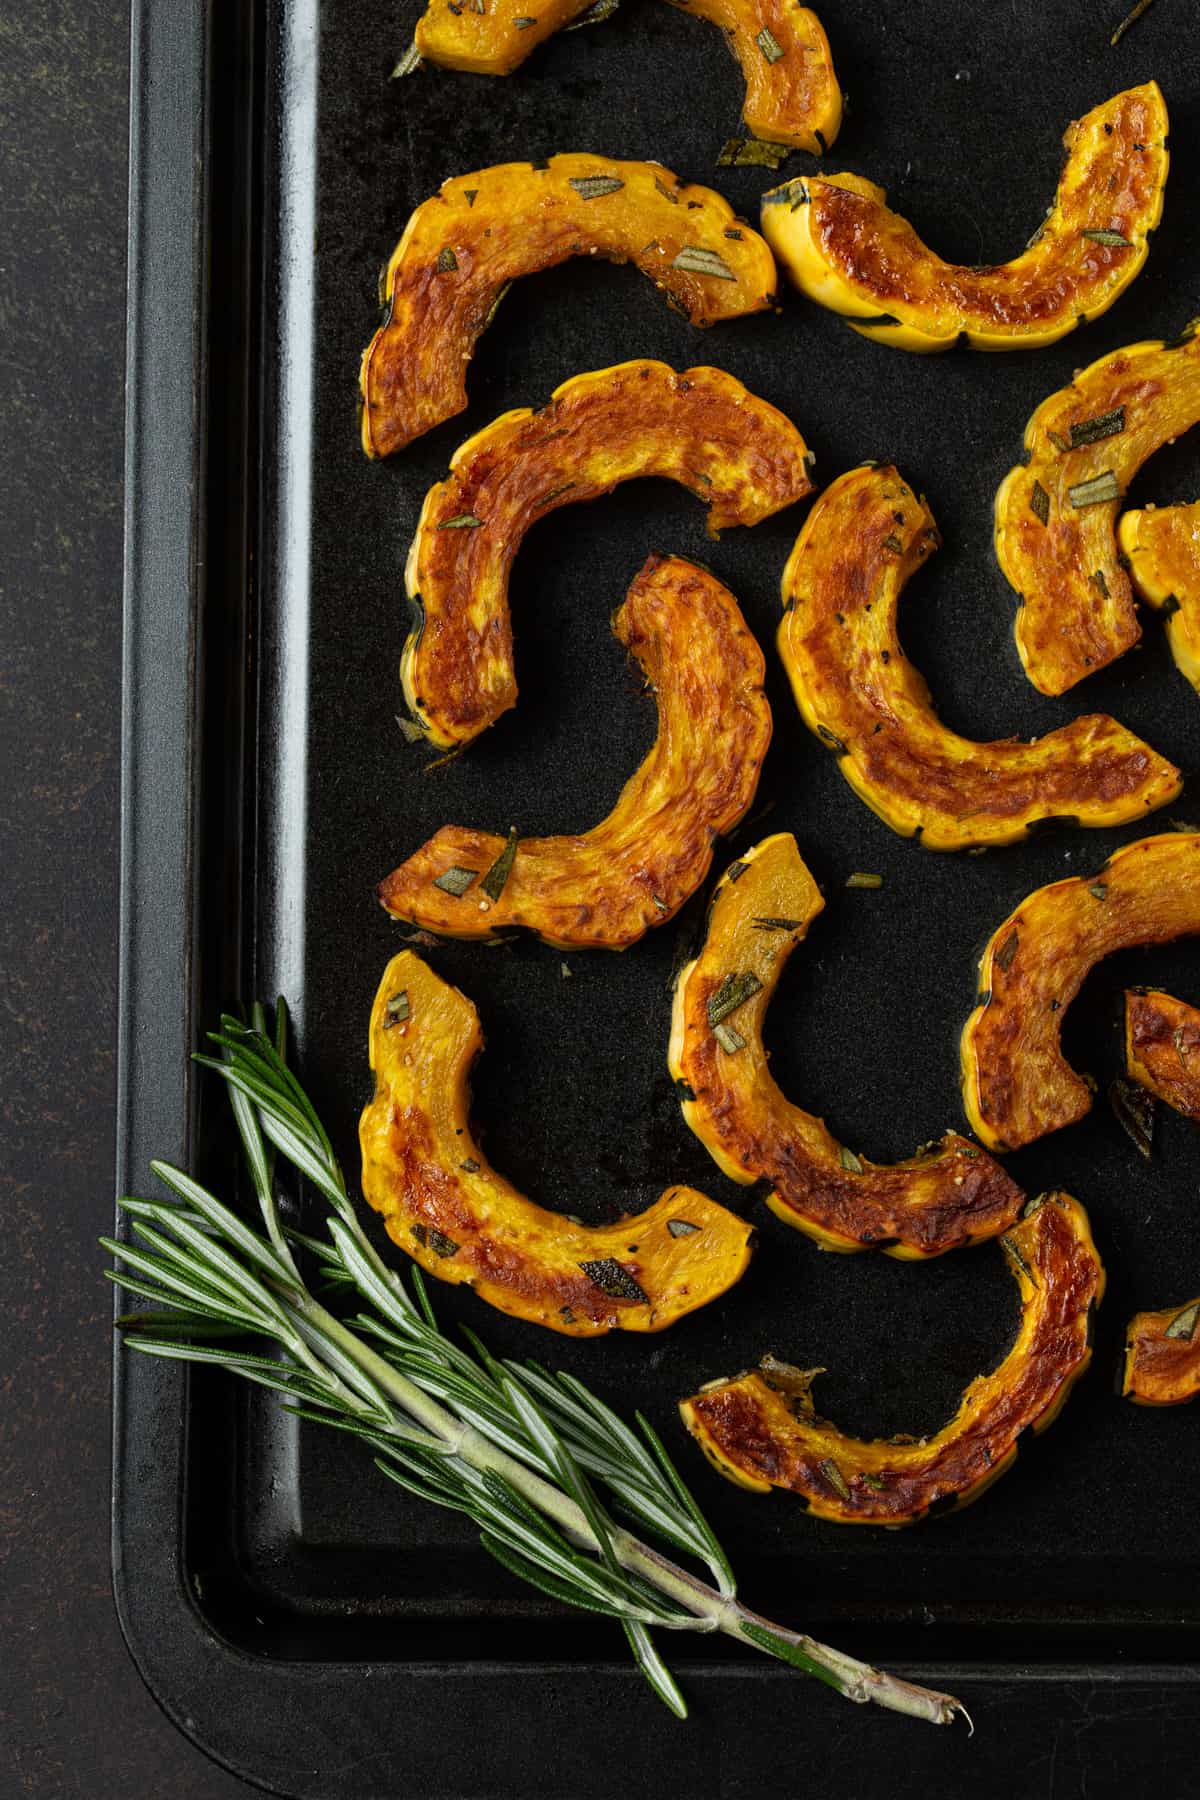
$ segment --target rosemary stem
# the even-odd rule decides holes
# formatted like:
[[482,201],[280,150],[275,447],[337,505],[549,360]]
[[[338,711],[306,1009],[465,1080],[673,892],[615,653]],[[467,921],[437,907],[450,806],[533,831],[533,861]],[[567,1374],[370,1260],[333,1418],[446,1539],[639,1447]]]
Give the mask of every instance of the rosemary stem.
[[[772,1651],[853,1701],[868,1702],[934,1723],[946,1724],[965,1709],[952,1696],[916,1686],[812,1639],[777,1625],[716,1590],[622,1528],[612,1535],[613,1550],[622,1569],[641,1576],[694,1615],[698,1631],[718,1631],[766,1650],[765,1638],[780,1646]],[[439,1404],[313,1299],[305,1295],[296,1309],[351,1357],[402,1410],[476,1469],[498,1474],[565,1533],[579,1547],[594,1552],[599,1546],[585,1515],[575,1501]]]

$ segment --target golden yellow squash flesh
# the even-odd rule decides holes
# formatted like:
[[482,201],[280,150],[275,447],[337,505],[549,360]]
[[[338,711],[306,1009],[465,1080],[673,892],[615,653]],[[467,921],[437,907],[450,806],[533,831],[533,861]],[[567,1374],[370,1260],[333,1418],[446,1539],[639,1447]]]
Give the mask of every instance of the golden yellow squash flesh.
[[764,240],[712,189],[683,183],[660,163],[620,161],[590,154],[562,154],[541,165],[511,162],[452,178],[413,213],[381,279],[384,319],[363,354],[360,373],[362,445],[368,457],[385,457],[466,408],[466,372],[477,341],[511,281],[581,255],[634,264],[663,292],[672,306],[699,327],[761,311],[773,302],[776,286],[775,264]]
[[682,558],[651,556],[613,620],[613,632],[636,660],[658,703],[657,740],[606,819],[586,833],[543,838],[506,839],[456,826],[444,827],[380,885],[380,899],[388,913],[430,930],[461,938],[486,938],[503,929],[526,927],[557,947],[622,949],[671,917],[699,886],[711,865],[714,840],[737,825],[752,801],[771,736],[771,712],[763,689],[764,659],[733,595],[711,573]]
[[1035,741],[973,742],[951,731],[936,716],[925,681],[905,655],[897,633],[897,609],[905,584],[941,542],[932,514],[894,468],[868,465],[840,477],[821,495],[808,515],[784,570],[781,591],[785,611],[777,641],[798,708],[810,730],[837,755],[839,770],[856,793],[894,830],[938,851],[1014,842],[1047,817],[1069,817],[1080,825],[1097,827],[1127,822],[1171,801],[1182,787],[1179,771],[1106,714],[1081,717]]
[[468,1075],[483,1042],[476,1009],[462,993],[445,983],[411,950],[390,961],[372,1007],[369,1050],[377,1088],[360,1121],[364,1196],[383,1217],[389,1236],[432,1276],[472,1286],[480,1298],[499,1310],[570,1336],[593,1336],[613,1330],[656,1332],[716,1298],[740,1279],[748,1264],[753,1232],[742,1220],[690,1187],[670,1187],[645,1213],[592,1229],[545,1210],[524,1196],[491,1167],[470,1130]]
[[1171,1406],[1191,1401],[1200,1390],[1200,1298],[1181,1306],[1136,1313],[1127,1326],[1122,1392],[1136,1404],[1148,1406]]
[[401,657],[401,676],[408,709],[434,744],[448,749],[467,744],[517,702],[508,593],[509,572],[528,529],[560,506],[596,499],[628,479],[655,475],[677,481],[708,505],[710,532],[732,524],[753,525],[810,493],[809,454],[802,436],[787,417],[721,370],[701,366],[678,374],[660,361],[639,360],[574,377],[558,388],[545,407],[507,412],[456,450],[447,479],[429,490],[408,559],[405,583],[418,615]]
[[1200,834],[1169,833],[1136,841],[1119,849],[1095,875],[1074,877],[1042,887],[1028,896],[990,938],[980,964],[980,998],[963,1031],[961,1045],[964,1106],[972,1127],[991,1149],[1011,1151],[1078,1120],[1091,1109],[1093,1089],[1064,1059],[1060,1041],[1063,1017],[1091,969],[1106,956],[1124,948],[1165,943],[1200,932]]
[[941,351],[958,344],[989,351],[1032,348],[1051,344],[1110,307],[1143,267],[1149,236],[1160,220],[1168,168],[1166,107],[1156,82],[1115,95],[1070,126],[1064,137],[1066,157],[1054,204],[1025,251],[1007,263],[975,267],[947,263],[924,244],[908,221],[887,208],[884,189],[856,175],[802,176],[766,194],[762,206],[762,228],[779,261],[798,288],[875,341],[915,352]]
[[536,14],[529,11],[529,0],[432,0],[416,26],[412,49],[419,58],[448,69],[484,75],[504,76],[513,72],[547,38],[575,21],[586,22],[583,16],[592,9],[595,0],[538,0]]
[[1100,358],[1037,408],[1025,429],[1023,459],[1002,482],[995,502],[995,548],[1001,569],[1021,599],[1013,628],[1017,647],[1030,682],[1043,693],[1057,696],[1122,655],[1141,637],[1130,580],[1116,538],[1117,517],[1126,489],[1150,455],[1200,422],[1200,339],[1193,324],[1178,339],[1137,343]]
[[1116,534],[1136,594],[1164,614],[1169,645],[1178,668],[1195,689],[1200,690],[1200,500],[1187,505],[1131,510],[1121,517]]
[[817,13],[791,0],[670,0],[678,9],[720,25],[746,79],[743,119],[756,139],[822,154],[833,144],[842,123],[843,100],[826,34]]
[[1132,1079],[1183,1116],[1200,1121],[1200,1010],[1161,990],[1138,988],[1127,990],[1125,997],[1125,1043],[1127,1072]]
[[743,1184],[763,1179],[772,1187],[766,1202],[778,1217],[808,1234],[824,1249],[848,1252],[876,1249],[901,1258],[925,1258],[997,1235],[1013,1223],[1025,1198],[994,1159],[954,1132],[897,1165],[876,1165],[837,1141],[822,1121],[786,1100],[770,1073],[762,1036],[764,1016],[784,965],[825,903],[790,834],[767,837],[731,866],[714,893],[702,950],[680,973],[675,992],[668,1059],[686,1121],[727,1176]]
[[1091,1359],[1092,1314],[1104,1294],[1105,1275],[1083,1206],[1066,1194],[1042,1196],[1001,1241],[1020,1291],[1021,1319],[1014,1344],[997,1368],[971,1382],[953,1419],[931,1438],[855,1439],[815,1413],[810,1390],[816,1370],[799,1370],[768,1357],[757,1371],[709,1384],[681,1404],[683,1420],[715,1468],[738,1485],[761,1494],[778,1487],[800,1496],[809,1512],[838,1523],[899,1526],[971,1503],[1015,1462],[1019,1438],[1029,1428],[1038,1433],[1054,1420]]

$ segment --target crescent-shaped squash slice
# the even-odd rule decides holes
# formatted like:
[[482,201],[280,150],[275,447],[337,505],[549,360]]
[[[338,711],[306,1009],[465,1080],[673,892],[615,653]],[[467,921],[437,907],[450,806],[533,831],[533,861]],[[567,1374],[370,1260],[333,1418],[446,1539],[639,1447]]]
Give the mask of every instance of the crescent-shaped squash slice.
[[1000,1166],[976,1146],[954,1133],[894,1166],[875,1165],[837,1142],[822,1121],[786,1100],[770,1073],[762,1036],[763,1017],[786,960],[824,904],[820,894],[789,833],[767,837],[731,867],[716,889],[701,954],[680,972],[675,992],[669,1059],[686,1120],[725,1174],[742,1184],[762,1179],[772,1185],[767,1203],[781,1219],[812,1236],[823,1249],[848,1252],[877,1248],[905,1260],[933,1256],[1002,1233],[1018,1215],[1025,1196]]
[[960,343],[989,352],[1047,346],[1107,309],[1138,274],[1148,253],[1148,236],[1160,220],[1168,168],[1166,108],[1158,85],[1152,82],[1117,95],[1072,124],[1064,138],[1067,153],[1054,204],[1026,250],[1008,263],[975,267],[946,263],[924,244],[908,221],[887,208],[884,189],[856,175],[803,176],[767,193],[762,204],[763,233],[791,278],[812,300],[846,317],[854,329],[874,340],[915,352],[941,351]]
[[448,1282],[467,1284],[495,1308],[571,1336],[592,1336],[616,1329],[655,1333],[714,1299],[736,1283],[748,1266],[753,1232],[745,1222],[692,1188],[670,1187],[645,1213],[592,1229],[535,1205],[493,1169],[470,1134],[468,1072],[483,1043],[477,1011],[464,994],[445,983],[411,950],[391,960],[372,1007],[369,1051],[378,1086],[360,1121],[364,1196],[384,1218],[388,1235],[430,1274]]
[[1127,1328],[1122,1392],[1137,1404],[1149,1406],[1169,1406],[1191,1401],[1200,1391],[1200,1298],[1181,1307],[1135,1313]]
[[1001,570],[1021,598],[1013,627],[1017,647],[1030,682],[1044,694],[1059,695],[1126,652],[1140,637],[1130,580],[1116,542],[1117,517],[1124,491],[1151,454],[1200,422],[1200,338],[1193,323],[1177,340],[1138,343],[1097,360],[1037,408],[1025,428],[1025,456],[1000,485],[995,504],[995,547]]
[[560,506],[604,496],[625,480],[645,476],[670,477],[710,505],[710,532],[731,524],[754,524],[811,492],[810,456],[800,433],[785,416],[724,372],[703,366],[678,374],[661,362],[641,360],[571,378],[557,389],[545,407],[507,412],[457,449],[447,480],[432,487],[426,498],[406,567],[406,584],[418,617],[401,656],[401,677],[408,708],[431,740],[445,749],[464,746],[515,704],[517,694],[508,599],[509,572],[525,534],[535,522]]
[[685,184],[658,163],[621,161],[587,154],[562,154],[537,167],[530,163],[503,164],[450,179],[412,214],[384,272],[380,290],[386,317],[363,353],[360,376],[362,445],[369,457],[384,457],[466,408],[466,367],[509,282],[581,255],[634,263],[694,325],[703,326],[763,310],[774,301],[777,271],[765,241],[713,189]]
[[753,799],[773,726],[764,687],[764,659],[733,595],[708,571],[679,557],[650,556],[613,620],[614,635],[634,655],[657,699],[660,720],[655,743],[603,823],[580,835],[508,840],[456,826],[444,827],[380,885],[380,899],[388,913],[433,931],[462,938],[486,938],[501,928],[526,927],[559,948],[624,948],[666,920],[697,890],[711,866],[713,840],[736,826]]
[[1094,964],[1123,948],[1164,943],[1200,932],[1200,834],[1171,833],[1139,840],[1120,848],[1095,875],[1069,878],[1043,887],[1030,894],[991,937],[980,963],[980,998],[963,1031],[961,1045],[964,1103],[971,1125],[990,1149],[1014,1150],[1083,1117],[1092,1105],[1092,1087],[1067,1064],[1059,1042],[1064,1015]]
[[1191,504],[1129,511],[1121,517],[1117,532],[1119,548],[1126,560],[1132,584],[1140,597],[1161,611],[1166,619],[1168,643],[1177,666],[1189,682],[1200,692],[1200,500]]
[[838,754],[840,771],[857,794],[894,830],[938,851],[1014,842],[1045,817],[1072,817],[1078,824],[1096,827],[1126,822],[1172,800],[1182,787],[1179,771],[1106,714],[1080,718],[1031,743],[1013,739],[981,744],[956,735],[937,719],[925,681],[901,649],[895,622],[900,595],[910,576],[941,543],[931,512],[893,468],[872,465],[849,471],[825,490],[809,514],[785,568],[781,587],[785,611],[777,642],[800,711],[809,728]]
[[527,11],[527,0],[475,0],[431,0],[415,29],[412,51],[400,66],[406,73],[412,57],[449,69],[484,75],[503,76],[514,72],[540,43],[575,20],[581,24],[593,22],[580,17],[594,7],[596,0],[540,0],[536,17]]
[[681,10],[716,23],[724,30],[730,47],[741,66],[747,85],[742,117],[755,139],[800,148],[820,156],[833,144],[842,123],[843,99],[826,34],[818,16],[809,8],[783,0],[669,0]]
[[720,1473],[756,1493],[779,1487],[801,1495],[811,1513],[841,1523],[898,1526],[970,1503],[1015,1462],[1020,1437],[1029,1428],[1040,1432],[1056,1418],[1074,1384],[1090,1363],[1092,1312],[1104,1293],[1105,1275],[1083,1206],[1065,1194],[1050,1194],[1030,1203],[1025,1215],[1001,1241],[1020,1289],[1021,1319],[1015,1342],[999,1366],[971,1382],[953,1419],[932,1437],[865,1440],[849,1437],[814,1411],[810,1388],[817,1370],[799,1370],[768,1357],[757,1371],[709,1384],[681,1405],[683,1420]]
[[1185,1117],[1200,1121],[1200,1011],[1162,990],[1136,988],[1125,991],[1125,1044],[1127,1069],[1130,1078]]

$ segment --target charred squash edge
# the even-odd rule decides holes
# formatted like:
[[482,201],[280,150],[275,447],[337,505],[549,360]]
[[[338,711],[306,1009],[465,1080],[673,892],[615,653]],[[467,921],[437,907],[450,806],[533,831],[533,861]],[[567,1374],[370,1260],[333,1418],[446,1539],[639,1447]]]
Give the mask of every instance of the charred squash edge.
[[[1159,611],[1165,619],[1168,644],[1177,667],[1193,687],[1200,693],[1200,500],[1187,505],[1132,510],[1122,515],[1117,528],[1118,547],[1126,561],[1131,581],[1139,597]],[[1191,564],[1172,576],[1157,539],[1178,530],[1182,535],[1190,529],[1193,540]]]
[[[743,1185],[762,1179],[773,1185],[766,1204],[786,1223],[808,1234],[822,1249],[851,1253],[875,1248],[900,1259],[923,1259],[997,1236],[1016,1220],[1026,1196],[990,1157],[955,1132],[894,1166],[875,1165],[837,1142],[821,1121],[786,1100],[771,1077],[762,1040],[762,1021],[785,962],[825,904],[790,834],[774,834],[740,856],[714,891],[702,949],[681,971],[676,982],[668,1060],[685,1119],[724,1174]],[[739,1041],[720,1042],[711,1004],[731,975],[747,987],[746,997],[728,1017]],[[787,1196],[779,1165],[811,1178],[807,1192]],[[768,1125],[777,1118],[776,1149]],[[872,1194],[873,1185],[902,1191]]]
[[[1124,492],[1137,472],[1158,449],[1200,421],[1200,321],[1193,321],[1176,338],[1138,342],[1099,358],[1039,405],[1025,427],[1023,456],[1000,485],[995,502],[995,550],[1001,570],[1019,598],[1013,634],[1028,680],[1041,692],[1056,697],[1121,656],[1141,637],[1130,580],[1117,540],[1117,516]],[[1169,389],[1188,377],[1188,401],[1172,411]]]
[[764,310],[774,302],[778,280],[774,260],[765,240],[710,187],[684,183],[661,164],[565,152],[542,163],[505,163],[449,179],[412,213],[382,275],[379,294],[384,318],[363,353],[360,370],[361,442],[368,458],[384,457],[459,413],[467,406],[466,374],[475,346],[512,281],[582,255],[633,263],[689,321],[700,327]]
[[[554,947],[623,949],[670,919],[700,886],[712,863],[714,841],[736,827],[754,798],[773,728],[762,652],[746,625],[735,596],[708,571],[679,557],[650,556],[613,619],[613,632],[636,660],[659,708],[657,741],[625,785],[612,813],[589,832],[551,838],[506,840],[446,827],[380,885],[380,901],[390,914],[447,936],[480,940],[512,926],[529,928]],[[437,885],[447,869],[474,865],[477,878],[458,896]],[[494,892],[479,893],[491,870],[505,869]],[[549,921],[574,913],[572,929],[554,931]],[[703,742],[697,742],[697,707],[703,708]],[[564,885],[587,900],[564,898]]]
[[[469,1070],[483,1043],[477,1011],[463,993],[443,982],[416,954],[408,949],[390,960],[376,997],[370,1021],[370,1055],[378,1086],[360,1121],[364,1196],[383,1215],[389,1236],[429,1274],[452,1283],[466,1283],[496,1309],[569,1336],[592,1336],[614,1330],[658,1332],[733,1287],[748,1265],[754,1231],[742,1220],[694,1189],[674,1185],[643,1213],[591,1229],[529,1201],[491,1167],[468,1127]],[[429,1012],[435,1015],[433,1046],[419,1034]]]
[[[837,751],[839,771],[858,796],[895,831],[934,851],[1013,843],[1047,818],[1067,817],[1080,826],[1096,828],[1129,822],[1175,799],[1183,783],[1179,771],[1107,715],[1083,716],[1031,743],[1010,739],[978,744],[947,729],[934,711],[925,681],[903,653],[895,620],[906,582],[941,542],[931,511],[891,467],[868,464],[839,477],[824,491],[808,515],[784,569],[781,587],[784,611],[777,642],[798,709],[810,731]],[[835,572],[854,558],[855,572],[867,575],[837,596],[843,610],[830,611],[829,595]],[[1031,796],[1022,807],[1011,804],[1014,781]]]
[[[1091,1360],[1092,1315],[1104,1293],[1105,1275],[1084,1208],[1068,1195],[1052,1193],[1032,1202],[1022,1220],[1000,1241],[1020,1290],[1022,1314],[1016,1340],[998,1367],[969,1384],[954,1418],[930,1439],[854,1439],[815,1414],[809,1390],[815,1371],[792,1370],[767,1358],[767,1374],[757,1371],[709,1384],[680,1405],[683,1421],[720,1474],[753,1492],[767,1493],[774,1485],[800,1495],[810,1513],[833,1522],[897,1527],[972,1503],[1015,1462],[1020,1438],[1029,1428],[1038,1434],[1054,1421]],[[1033,1400],[982,1437],[980,1452],[955,1474],[937,1473],[940,1458],[960,1452],[991,1402],[993,1409],[1016,1397],[1030,1367],[1045,1367],[1047,1377]]]
[[1121,1393],[1138,1405],[1153,1407],[1181,1405],[1194,1399],[1200,1390],[1200,1298],[1177,1307],[1135,1313],[1127,1326]]
[[720,26],[747,82],[742,118],[755,138],[769,143],[801,149],[824,156],[835,140],[842,124],[843,98],[825,29],[814,10],[798,5],[788,7],[775,0],[669,0],[678,9]]
[[[1160,222],[1169,164],[1167,112],[1160,89],[1153,81],[1114,96],[1071,125],[1064,137],[1067,154],[1052,207],[1022,254],[1007,263],[976,268],[947,264],[925,245],[904,219],[887,208],[884,188],[852,174],[800,177],[765,194],[761,210],[765,236],[794,283],[812,300],[844,317],[854,330],[878,343],[925,354],[962,346],[993,352],[1048,346],[1108,309],[1139,273],[1148,255],[1148,238]],[[1080,190],[1088,200],[1089,173],[1097,179],[1124,102],[1137,97],[1155,117],[1151,132],[1131,144],[1117,190],[1110,191],[1107,177],[1090,205],[1080,208]],[[1006,280],[1028,271],[1045,322],[1003,325],[997,316],[996,277]],[[834,259],[819,240],[818,221],[830,205],[844,207],[838,192],[853,194],[862,202],[861,215],[842,233],[849,245],[842,259]],[[887,258],[888,284],[870,285],[853,248],[865,238],[884,238],[896,228],[910,241]],[[961,299],[942,304],[909,293],[904,261],[910,278],[917,269],[969,285],[977,293],[971,308]],[[1092,265],[1064,299],[1055,289],[1050,254],[1076,238],[1087,239],[1086,261]],[[1141,209],[1114,198],[1128,192],[1134,158],[1153,157],[1150,194]]]
[[1095,874],[1067,878],[1032,891],[990,937],[980,961],[979,1002],[965,1024],[961,1041],[964,1110],[975,1133],[994,1151],[1014,1150],[1085,1116],[1092,1104],[1092,1086],[1072,1069],[1062,1054],[1060,1036],[1065,1013],[1096,962],[1122,948],[1169,942],[1200,932],[1200,834],[1166,833],[1123,845]]
[[[639,359],[572,377],[555,390],[545,407],[506,412],[457,448],[446,480],[428,491],[408,558],[404,580],[416,618],[401,655],[401,681],[409,713],[434,745],[451,750],[470,742],[517,702],[507,576],[530,523],[484,519],[467,531],[448,529],[455,520],[469,516],[480,486],[512,493],[511,508],[535,509],[539,519],[565,505],[602,496],[627,479],[658,475],[677,480],[708,505],[710,534],[732,524],[754,524],[811,493],[811,455],[799,430],[785,415],[725,372],[704,365],[679,373],[659,361]],[[593,414],[605,422],[606,439],[626,460],[599,480],[584,480],[582,471],[592,448],[584,435]],[[745,437],[730,448],[712,435],[718,406],[728,405]],[[520,485],[529,479],[526,459],[549,446],[537,477],[549,484],[532,504]],[[660,422],[643,444],[625,430],[641,406]],[[468,615],[473,629],[466,643],[450,639],[450,624],[463,636]],[[673,438],[667,432],[673,414],[681,421]]]
[[1129,1078],[1181,1115],[1200,1122],[1200,1010],[1161,990],[1139,988],[1126,990],[1124,1032],[1126,1067]]

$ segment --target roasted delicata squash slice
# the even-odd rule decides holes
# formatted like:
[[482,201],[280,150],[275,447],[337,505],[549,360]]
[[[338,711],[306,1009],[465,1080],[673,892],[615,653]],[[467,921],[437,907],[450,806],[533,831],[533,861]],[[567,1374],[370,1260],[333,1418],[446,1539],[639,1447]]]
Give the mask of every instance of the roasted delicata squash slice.
[[772,1186],[767,1203],[780,1218],[808,1234],[824,1249],[848,1252],[877,1249],[907,1260],[928,1257],[997,1235],[1013,1223],[1025,1198],[992,1157],[954,1132],[895,1166],[875,1165],[837,1141],[821,1121],[785,1099],[770,1074],[762,1035],[764,1015],[785,963],[825,903],[790,833],[767,837],[727,870],[713,897],[703,949],[680,973],[675,991],[669,1061],[686,1120],[725,1174],[743,1184],[764,1180]]
[[1192,504],[1132,510],[1121,516],[1117,531],[1118,544],[1137,595],[1160,611],[1166,620],[1168,641],[1177,666],[1189,682],[1200,692],[1200,500]]
[[896,623],[900,595],[910,576],[941,543],[932,514],[893,468],[871,465],[850,471],[827,488],[811,510],[787,563],[782,580],[783,616],[777,643],[805,724],[835,753],[847,783],[892,829],[937,850],[1011,843],[1044,818],[1070,816],[1083,826],[1104,826],[1128,821],[1172,800],[1182,786],[1179,771],[1105,714],[1080,718],[1031,743],[1013,739],[983,744],[962,738],[943,725],[933,709],[926,683],[901,649]]
[[907,220],[888,209],[884,189],[856,175],[803,176],[767,193],[762,204],[763,230],[775,254],[796,285],[814,301],[846,317],[855,330],[877,341],[910,351],[933,352],[961,344],[989,352],[1047,346],[1106,310],[1135,278],[1147,257],[1149,236],[1160,220],[1168,168],[1166,108],[1158,86],[1152,82],[1117,95],[1070,126],[1064,138],[1067,154],[1054,205],[1022,254],[1004,264],[973,267],[946,263],[925,245]]
[[380,885],[380,899],[387,912],[430,930],[457,937],[484,938],[512,926],[528,928],[558,948],[624,948],[672,916],[699,886],[711,866],[713,841],[739,822],[754,797],[772,729],[763,657],[733,595],[710,572],[682,558],[653,555],[644,565],[612,622],[615,635],[636,659],[657,700],[660,724],[654,745],[601,825],[579,835],[508,839],[447,825]]
[[685,184],[658,163],[621,161],[585,154],[563,154],[541,164],[507,163],[450,179],[413,213],[383,275],[380,294],[385,316],[363,354],[360,377],[362,446],[369,457],[384,457],[466,408],[466,370],[478,339],[511,281],[582,255],[634,263],[690,322],[700,327],[763,310],[774,301],[777,273],[766,242],[711,189]]
[[748,1265],[753,1234],[744,1221],[690,1187],[671,1187],[643,1214],[592,1229],[535,1205],[493,1169],[470,1133],[468,1072],[483,1043],[476,1009],[460,991],[445,983],[411,950],[390,961],[371,1011],[370,1053],[377,1086],[360,1122],[364,1196],[383,1217],[389,1236],[429,1273],[444,1281],[467,1284],[496,1309],[571,1336],[593,1336],[613,1330],[656,1332],[714,1299],[738,1281]]
[[1200,1298],[1183,1306],[1136,1313],[1127,1326],[1122,1392],[1137,1404],[1149,1406],[1169,1406],[1191,1401],[1200,1390]]
[[1125,1051],[1128,1076],[1171,1108],[1188,1118],[1200,1121],[1200,1010],[1161,990],[1136,988],[1125,991]]
[[1140,637],[1130,580],[1116,538],[1117,516],[1124,493],[1143,463],[1157,450],[1200,422],[1200,340],[1195,322],[1178,339],[1137,343],[1097,360],[1039,406],[1026,426],[1023,457],[998,489],[995,508],[995,548],[1002,571],[1021,598],[1013,632],[1029,681],[1044,694],[1059,695],[1126,652]]
[[964,1029],[961,1042],[964,1106],[973,1129],[992,1150],[1013,1150],[1082,1118],[1092,1106],[1092,1086],[1068,1066],[1059,1039],[1065,1013],[1094,964],[1116,951],[1133,946],[1161,944],[1200,932],[1200,833],[1171,833],[1139,840],[1120,848],[1096,874],[1065,879],[1032,892],[990,938],[980,963],[980,998]]
[[774,145],[788,145],[822,156],[833,143],[842,123],[843,100],[826,34],[818,16],[809,8],[779,0],[669,0],[677,8],[720,25],[747,81],[742,117],[755,139]]
[[417,619],[402,653],[401,675],[407,707],[433,743],[448,749],[465,745],[516,703],[517,692],[508,601],[509,571],[525,534],[534,523],[562,505],[595,499],[635,476],[665,476],[685,486],[708,504],[710,533],[732,524],[753,525],[811,492],[810,457],[799,431],[784,415],[722,371],[703,366],[678,374],[663,363],[642,360],[574,377],[558,388],[543,409],[509,411],[457,449],[448,479],[429,490],[406,567],[406,585]]
[[448,69],[484,75],[503,76],[512,73],[546,39],[562,29],[600,21],[616,10],[617,0],[540,0],[536,17],[527,12],[527,0],[432,0],[417,25],[411,50],[401,60],[396,73],[410,73],[423,60]]
[[1002,1363],[970,1384],[953,1419],[931,1438],[855,1439],[816,1413],[810,1391],[817,1370],[799,1370],[768,1356],[757,1371],[709,1384],[681,1405],[683,1420],[715,1467],[738,1485],[763,1494],[775,1486],[801,1495],[811,1513],[841,1523],[899,1526],[971,1503],[1016,1460],[1019,1439],[1029,1427],[1039,1433],[1057,1417],[1073,1386],[1091,1360],[1092,1315],[1104,1292],[1105,1275],[1083,1206],[1066,1194],[1054,1193],[1031,1202],[1024,1217],[1000,1240],[1020,1290],[1021,1320],[1015,1341]]

